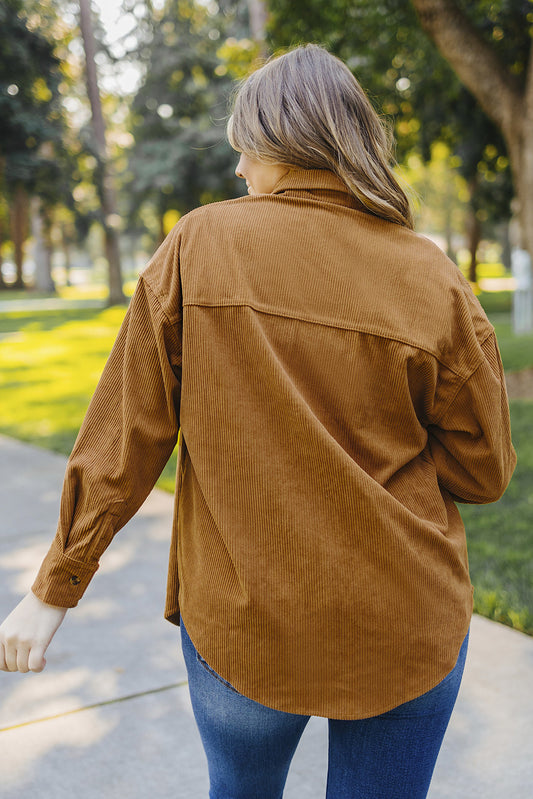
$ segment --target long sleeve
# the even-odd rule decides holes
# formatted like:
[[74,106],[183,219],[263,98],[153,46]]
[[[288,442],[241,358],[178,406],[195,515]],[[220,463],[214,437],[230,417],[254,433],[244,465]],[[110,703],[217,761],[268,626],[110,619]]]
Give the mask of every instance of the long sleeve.
[[159,249],[138,285],[111,353],[89,407],[67,466],[62,495],[57,533],[50,549],[43,562],[32,589],[41,600],[56,606],[71,607],[77,604],[97,569],[100,557],[116,533],[133,516],[150,492],[174,448],[178,435],[181,370],[181,301],[178,295],[179,277],[176,237],[171,234]]
[[482,344],[483,359],[470,377],[466,380],[441,417],[428,428],[432,456],[436,465],[439,482],[459,503],[490,503],[499,499],[508,485],[516,463],[516,455],[511,442],[509,411],[502,364],[495,337],[492,333]]

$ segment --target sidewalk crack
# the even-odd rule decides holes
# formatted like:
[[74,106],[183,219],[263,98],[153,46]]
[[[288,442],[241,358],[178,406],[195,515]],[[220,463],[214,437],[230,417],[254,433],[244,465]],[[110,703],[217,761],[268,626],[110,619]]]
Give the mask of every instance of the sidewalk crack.
[[0,733],[36,724],[61,718],[93,709],[124,702],[134,699],[167,691],[173,689],[182,687],[188,684],[188,680],[183,681],[156,688],[90,704],[64,712],[47,716],[3,727],[0,728]]

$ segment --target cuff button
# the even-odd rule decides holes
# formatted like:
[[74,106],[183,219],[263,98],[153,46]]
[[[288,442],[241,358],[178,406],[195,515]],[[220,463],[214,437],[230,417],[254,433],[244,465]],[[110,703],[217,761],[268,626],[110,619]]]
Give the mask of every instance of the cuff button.
[[71,585],[76,586],[81,582],[81,580],[78,576],[74,575],[72,575],[69,581]]

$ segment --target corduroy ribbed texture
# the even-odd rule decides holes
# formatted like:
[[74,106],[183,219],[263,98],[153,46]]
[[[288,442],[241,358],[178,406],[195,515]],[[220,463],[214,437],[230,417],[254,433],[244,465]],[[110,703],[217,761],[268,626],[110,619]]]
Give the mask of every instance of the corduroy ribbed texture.
[[181,425],[175,521],[170,552],[166,617],[177,623],[181,611],[193,643],[208,663],[240,692],[266,705],[286,711],[340,718],[362,718],[381,713],[430,689],[452,669],[469,625],[472,603],[464,529],[455,502],[492,502],[504,492],[515,464],[501,363],[492,327],[459,271],[431,241],[361,211],[339,180],[327,171],[290,171],[272,193],[204,206],[181,219],[143,274],[68,464],[57,536],[33,586],[37,596],[53,605],[74,606],[82,595],[112,537],[140,506],[169,456]]

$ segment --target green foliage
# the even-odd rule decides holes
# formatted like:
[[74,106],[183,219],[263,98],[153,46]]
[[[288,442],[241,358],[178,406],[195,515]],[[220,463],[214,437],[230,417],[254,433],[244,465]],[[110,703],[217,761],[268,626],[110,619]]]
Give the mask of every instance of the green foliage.
[[[272,20],[270,28],[271,43],[275,48],[313,41],[323,44],[345,61],[368,92],[378,109],[394,120],[400,159],[416,148],[426,160],[430,159],[433,143],[438,140],[443,141],[458,158],[457,166],[470,187],[473,209],[481,223],[508,217],[512,193],[509,165],[501,134],[489,120],[421,29],[411,3],[400,0],[382,0],[375,4],[362,0],[333,0],[327,3],[317,0],[271,0]],[[470,16],[480,35],[486,37],[506,59],[513,61],[513,69],[519,72],[529,49],[530,40],[525,22],[530,4],[526,1],[469,3],[465,0],[461,5]]]
[[453,232],[464,228],[470,197],[464,178],[459,174],[457,167],[457,157],[452,155],[448,147],[441,142],[436,142],[431,149],[431,158],[425,162],[418,152],[410,152],[401,167],[401,176],[413,192],[412,203],[415,214],[416,228],[428,234],[444,235],[447,239],[446,249],[449,256],[456,261],[452,238]]
[[500,60],[504,63],[520,85],[525,86],[526,72],[530,50],[530,41],[533,34],[533,12],[531,0],[479,0],[475,4],[467,0],[459,0],[457,4],[472,23],[481,36],[494,50]]
[[[23,286],[22,273],[23,243],[28,233],[28,203],[31,196],[39,196],[43,238],[50,247],[53,211],[58,205],[69,207],[71,217],[74,211],[73,188],[73,160],[69,148],[65,146],[67,131],[62,100],[65,83],[64,67],[55,51],[66,43],[66,29],[52,0],[36,1],[6,0],[0,8],[0,244],[12,238],[17,269],[17,285]],[[68,237],[65,211],[62,228],[64,242]],[[17,211],[10,215],[8,209]]]
[[146,57],[144,82],[133,101],[132,112],[132,131],[135,141],[129,164],[131,178],[128,188],[132,201],[132,210],[136,210],[148,200],[154,205],[161,219],[168,210],[175,210],[182,214],[203,203],[232,196],[242,191],[234,175],[235,158],[225,140],[225,126],[228,98],[233,84],[226,65],[218,56],[218,51],[225,38],[228,22],[216,5],[202,5],[192,0],[167,3],[161,17],[154,18],[151,43],[142,47]]
[[0,7],[0,116],[2,123],[0,130],[0,152],[5,159],[4,180],[8,187],[20,181],[31,190],[43,189],[57,178],[57,168],[51,143],[58,143],[61,139],[61,116],[58,87],[61,80],[58,60],[54,54],[54,44],[45,38],[40,31],[31,29],[23,12],[23,4],[18,0],[5,0]]

